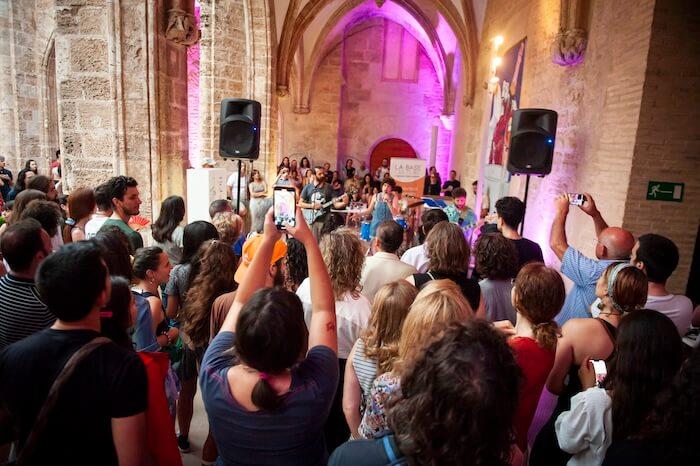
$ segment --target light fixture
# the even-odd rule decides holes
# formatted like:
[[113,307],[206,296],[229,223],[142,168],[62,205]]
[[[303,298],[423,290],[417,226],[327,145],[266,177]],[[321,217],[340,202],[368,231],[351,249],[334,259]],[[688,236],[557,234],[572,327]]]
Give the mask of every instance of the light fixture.
[[504,40],[503,36],[499,36],[501,35],[494,37],[493,41],[496,48],[500,47],[504,42]]
[[504,42],[504,36],[498,35],[492,39],[493,45],[492,56],[490,64],[489,76],[484,84],[484,88],[488,90],[489,93],[494,93],[500,80],[496,74],[498,67],[502,65],[504,59],[499,54],[499,48]]
[[502,57],[498,56],[496,56],[492,58],[491,65],[493,69],[494,69],[501,65],[502,63]]

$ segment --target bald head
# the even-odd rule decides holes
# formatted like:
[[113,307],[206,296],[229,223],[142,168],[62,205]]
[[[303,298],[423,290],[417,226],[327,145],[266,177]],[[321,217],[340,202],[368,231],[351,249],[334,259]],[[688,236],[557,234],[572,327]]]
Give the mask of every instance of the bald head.
[[596,254],[599,259],[620,260],[626,260],[631,256],[631,252],[635,242],[633,235],[627,230],[617,227],[608,227],[601,232],[598,239],[599,245],[596,250]]

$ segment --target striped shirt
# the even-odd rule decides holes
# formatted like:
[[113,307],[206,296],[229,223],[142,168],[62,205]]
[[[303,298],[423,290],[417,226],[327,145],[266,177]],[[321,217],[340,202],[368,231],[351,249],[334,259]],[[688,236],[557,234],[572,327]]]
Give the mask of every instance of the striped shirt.
[[377,375],[377,363],[376,359],[370,359],[365,354],[365,343],[361,338],[357,340],[353,357],[353,366],[362,391],[363,399],[365,399],[369,396],[372,385]]
[[41,301],[33,280],[19,278],[8,274],[0,278],[0,350],[11,344],[50,326],[55,322],[56,318],[48,309],[46,305]]

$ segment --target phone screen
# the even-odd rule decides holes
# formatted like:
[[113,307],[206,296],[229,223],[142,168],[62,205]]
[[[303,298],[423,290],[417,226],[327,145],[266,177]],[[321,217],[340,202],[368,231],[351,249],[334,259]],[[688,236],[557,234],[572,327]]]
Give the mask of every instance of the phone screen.
[[274,210],[274,222],[278,229],[286,229],[286,226],[296,226],[296,219],[295,215],[296,205],[295,191],[293,188],[277,187],[274,190],[273,202]]
[[585,201],[585,197],[583,194],[577,193],[570,193],[568,194],[569,198],[569,201],[571,205],[582,206]]
[[594,370],[596,378],[596,382],[599,387],[605,379],[607,375],[607,371],[606,364],[604,360],[591,360]]

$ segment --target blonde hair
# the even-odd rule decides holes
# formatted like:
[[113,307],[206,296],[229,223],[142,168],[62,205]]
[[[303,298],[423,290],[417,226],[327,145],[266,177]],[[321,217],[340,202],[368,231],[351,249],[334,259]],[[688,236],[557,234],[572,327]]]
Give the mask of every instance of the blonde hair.
[[411,306],[403,324],[400,337],[397,361],[399,368],[412,360],[430,340],[431,336],[452,322],[464,322],[474,317],[474,311],[462,294],[459,286],[449,279],[431,281],[422,288]]
[[359,294],[360,278],[365,259],[362,244],[357,234],[348,228],[340,228],[323,236],[319,245],[324,262],[328,270],[335,299],[338,300],[349,291],[356,298]]
[[214,215],[212,222],[219,234],[220,240],[227,243],[232,244],[236,242],[240,236],[243,228],[243,221],[240,216],[232,212],[227,211],[225,212],[219,212]]
[[409,309],[418,294],[418,290],[405,280],[400,280],[383,285],[375,294],[368,328],[361,337],[365,347],[365,357],[372,359],[376,359],[377,375],[391,371],[398,354],[398,344],[401,334],[401,329]]

